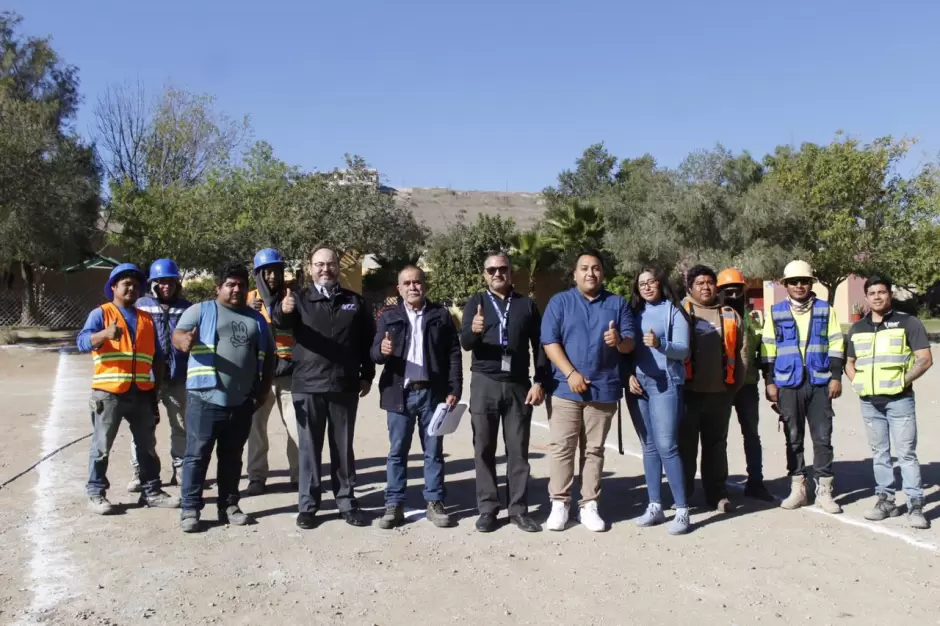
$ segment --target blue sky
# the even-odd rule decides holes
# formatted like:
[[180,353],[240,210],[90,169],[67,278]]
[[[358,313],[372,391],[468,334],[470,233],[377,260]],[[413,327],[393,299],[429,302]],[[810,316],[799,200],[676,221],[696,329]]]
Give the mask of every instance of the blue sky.
[[109,83],[140,80],[154,94],[168,82],[191,91],[212,93],[227,114],[251,116],[255,138],[271,142],[278,157],[308,169],[339,166],[344,152],[359,153],[385,174],[390,185],[539,191],[589,145],[602,140],[620,158],[651,152],[663,165],[676,166],[690,150],[711,148],[718,141],[735,151],[746,149],[759,156],[781,143],[828,142],[839,128],[866,141],[886,134],[920,137],[905,168],[934,158],[940,147],[940,70],[940,2],[846,0],[763,2],[753,0],[677,1],[596,0],[585,4],[544,0],[454,2],[421,0],[339,2],[219,0],[142,2],[123,0],[7,0],[6,7],[24,15],[27,34],[52,35],[56,49],[79,69],[85,101],[78,124],[81,131],[91,130],[91,104]]

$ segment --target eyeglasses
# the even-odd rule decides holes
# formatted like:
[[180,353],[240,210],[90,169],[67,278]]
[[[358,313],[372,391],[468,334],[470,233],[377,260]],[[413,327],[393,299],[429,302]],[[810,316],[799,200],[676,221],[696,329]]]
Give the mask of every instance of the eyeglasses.
[[317,262],[313,263],[313,267],[319,270],[326,268],[336,268],[338,263],[332,262]]
[[786,280],[786,284],[792,286],[808,286],[813,283],[812,279],[808,278],[794,278]]
[[654,279],[644,282],[638,283],[638,288],[642,290],[648,289],[652,289],[659,285],[659,281]]
[[510,267],[506,265],[501,265],[499,266],[490,266],[485,268],[486,273],[493,276],[499,273],[504,275],[509,273]]

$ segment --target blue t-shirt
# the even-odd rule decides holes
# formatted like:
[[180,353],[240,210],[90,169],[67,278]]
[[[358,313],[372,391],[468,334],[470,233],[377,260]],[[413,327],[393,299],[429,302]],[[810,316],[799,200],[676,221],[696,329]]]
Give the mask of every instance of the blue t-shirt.
[[[76,338],[76,345],[80,352],[87,353],[93,350],[90,339],[90,335],[104,330],[104,323],[103,310],[99,307],[91,311],[87,318],[84,326]],[[117,307],[125,321],[129,330],[132,342],[136,336],[137,322],[137,308],[132,308],[128,309],[121,307]],[[155,358],[162,359],[164,355],[160,344],[155,338]]]
[[622,385],[620,371],[622,356],[618,349],[605,345],[604,336],[612,320],[622,337],[635,339],[634,322],[626,301],[621,297],[603,289],[594,300],[588,300],[576,287],[552,296],[542,320],[541,341],[542,345],[561,344],[570,362],[590,382],[589,389],[583,394],[576,394],[569,389],[564,373],[553,365],[553,376],[556,386],[553,396],[580,402],[616,402],[622,397]]

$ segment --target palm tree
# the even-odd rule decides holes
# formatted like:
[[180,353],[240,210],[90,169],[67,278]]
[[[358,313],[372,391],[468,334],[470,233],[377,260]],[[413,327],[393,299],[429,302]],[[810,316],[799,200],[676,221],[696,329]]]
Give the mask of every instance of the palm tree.
[[545,237],[549,246],[562,254],[588,247],[600,247],[605,233],[603,220],[596,208],[590,204],[582,203],[578,199],[574,198],[566,201],[565,205],[553,216],[544,221]]
[[529,275],[529,285],[528,294],[530,298],[535,299],[537,272],[555,262],[557,256],[549,240],[535,229],[516,235],[513,242],[513,255],[517,260],[517,264],[527,270]]

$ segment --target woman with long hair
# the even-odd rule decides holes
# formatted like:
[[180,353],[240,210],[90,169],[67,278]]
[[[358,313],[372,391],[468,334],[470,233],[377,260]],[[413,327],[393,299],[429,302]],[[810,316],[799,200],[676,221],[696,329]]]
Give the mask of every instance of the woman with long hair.
[[634,282],[630,305],[639,340],[632,356],[627,397],[628,409],[643,448],[643,462],[649,498],[647,510],[636,522],[641,527],[655,526],[666,521],[661,498],[663,468],[666,474],[676,507],[676,513],[668,528],[669,534],[685,534],[691,526],[685,490],[682,464],[678,450],[678,432],[683,413],[683,387],[685,380],[685,362],[690,352],[690,324],[665,275],[653,268],[646,267],[638,274]]

